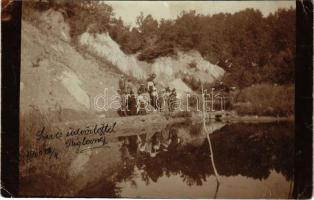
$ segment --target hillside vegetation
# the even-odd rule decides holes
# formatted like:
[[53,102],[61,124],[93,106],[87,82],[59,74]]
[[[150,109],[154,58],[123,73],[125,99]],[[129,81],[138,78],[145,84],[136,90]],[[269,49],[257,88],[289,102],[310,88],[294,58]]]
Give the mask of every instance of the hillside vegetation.
[[66,20],[70,26],[70,34],[74,42],[83,32],[87,31],[91,33],[100,33],[109,32],[111,38],[117,42],[125,53],[130,54],[138,53],[138,59],[153,62],[156,58],[177,53],[177,48],[183,51],[194,50],[199,51],[204,58],[213,63],[217,63],[227,71],[224,81],[241,87],[245,87],[255,83],[267,82],[272,83],[283,84],[292,83],[294,79],[295,33],[295,9],[280,9],[265,18],[259,10],[248,9],[232,14],[221,13],[213,15],[200,15],[193,11],[182,12],[175,20],[165,20],[157,21],[150,15],[145,16],[142,14],[137,17],[137,26],[132,28],[124,24],[122,20],[115,18],[113,9],[108,5],[102,2],[92,1],[48,1],[51,3],[38,3],[32,7],[41,10],[52,8],[57,9],[62,9]]
[[289,116],[293,115],[294,111],[294,95],[295,91],[293,85],[279,85],[263,84],[254,85],[246,88],[238,95],[238,103],[234,105],[234,109],[236,110],[238,114],[257,115],[261,115],[284,116]]
[[[21,97],[20,101],[21,121],[26,117],[37,118],[31,114],[41,113],[49,115],[49,122],[58,122],[81,119],[93,118],[101,116],[110,117],[114,117],[118,116],[117,112],[113,110],[105,110],[100,111],[95,108],[94,101],[96,96],[105,95],[105,89],[108,89],[106,95],[110,98],[118,95],[117,91],[118,87],[118,79],[122,73],[127,74],[132,79],[134,86],[138,86],[138,82],[146,79],[149,73],[155,72],[158,76],[159,87],[169,86],[172,88],[176,87],[179,95],[185,92],[192,92],[190,88],[186,86],[180,78],[184,74],[180,71],[186,67],[186,72],[192,74],[196,69],[189,69],[189,63],[196,59],[199,69],[198,76],[204,79],[213,81],[221,76],[224,72],[220,67],[211,64],[202,58],[198,52],[179,53],[178,58],[168,57],[159,57],[160,60],[153,63],[138,61],[135,55],[127,55],[120,49],[118,44],[106,33],[98,34],[92,34],[85,32],[80,35],[80,40],[75,41],[71,35],[71,29],[69,23],[64,16],[64,10],[60,9],[56,10],[51,8],[41,11],[37,9],[38,4],[30,4],[35,7],[30,7],[26,2],[23,6],[21,57],[21,89],[20,93]],[[103,100],[99,103],[105,103]],[[107,105],[106,109],[110,107]]]
[[[214,86],[215,82],[222,80],[229,87],[233,86],[237,88],[235,98],[236,102],[244,89],[257,84],[268,84],[268,89],[259,88],[259,92],[266,94],[269,88],[274,87],[270,90],[278,90],[278,88],[293,87],[294,82],[295,36],[295,9],[281,9],[264,17],[259,10],[247,9],[232,14],[222,13],[211,15],[201,15],[192,10],[183,12],[173,20],[163,20],[158,21],[150,15],[139,14],[135,28],[125,25],[121,18],[115,17],[113,8],[103,2],[93,1],[69,1],[61,0],[53,1],[49,0],[45,2],[24,2],[23,7],[27,14],[23,14],[24,19],[30,20],[33,11],[42,12],[49,10],[56,10],[62,14],[67,26],[71,45],[77,49],[83,49],[87,53],[107,61],[122,73],[141,80],[148,74],[153,72],[157,74],[162,87],[171,82],[180,82],[180,85],[187,84],[193,91],[200,91],[200,84],[205,82],[205,88],[209,89]],[[254,104],[249,98],[242,97],[242,101]],[[275,88],[277,84],[284,86]],[[293,94],[286,98],[293,98]]]

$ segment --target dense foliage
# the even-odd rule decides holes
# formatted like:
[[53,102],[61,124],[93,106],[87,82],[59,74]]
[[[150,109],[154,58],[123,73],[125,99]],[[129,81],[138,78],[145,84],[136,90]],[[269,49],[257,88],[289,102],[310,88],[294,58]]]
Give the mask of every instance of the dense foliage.
[[294,97],[295,91],[293,85],[280,85],[262,84],[258,84],[246,88],[239,94],[238,94],[236,99],[237,103],[233,106],[237,113],[241,115],[256,115],[285,116],[292,116],[294,112]]
[[233,14],[198,15],[195,11],[183,12],[178,16],[176,20],[161,20],[159,23],[149,15],[145,17],[142,15],[138,17],[138,26],[127,33],[123,39],[115,38],[125,51],[135,53],[140,51],[139,59],[149,61],[160,56],[175,53],[174,49],[187,50],[196,49],[209,61],[217,64],[226,70],[225,82],[243,88],[253,84],[265,82],[281,84],[294,83],[295,34],[295,9],[286,10],[282,9],[264,18],[259,10],[247,9]]
[[253,84],[260,83],[266,83],[289,84],[294,82],[295,34],[295,9],[280,9],[273,13],[267,16],[263,16],[259,10],[247,9],[232,14],[222,13],[211,15],[202,15],[198,14],[194,11],[182,12],[175,20],[169,20],[163,19],[158,21],[150,15],[145,16],[141,13],[137,18],[135,27],[131,27],[124,24],[120,17],[118,20],[114,15],[114,11],[110,6],[98,1],[85,1],[63,0],[51,1],[48,3],[37,3],[33,6],[40,10],[51,8],[62,10],[67,21],[70,25],[71,29],[71,35],[74,40],[82,33],[86,31],[94,33],[109,32],[110,36],[120,45],[122,50],[126,53],[137,53],[139,59],[151,62],[157,57],[176,54],[176,50],[182,50],[184,51],[194,49],[199,51],[205,59],[224,68],[227,72],[224,78],[226,84],[244,88]]

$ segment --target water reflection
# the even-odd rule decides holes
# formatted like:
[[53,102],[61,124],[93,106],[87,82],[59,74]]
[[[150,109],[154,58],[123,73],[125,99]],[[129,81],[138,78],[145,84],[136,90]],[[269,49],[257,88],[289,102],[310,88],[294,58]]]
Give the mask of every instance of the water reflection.
[[143,197],[212,198],[217,196],[218,198],[237,197],[283,198],[288,197],[293,177],[294,151],[294,126],[290,123],[246,124],[238,124],[224,125],[220,124],[211,125],[213,132],[211,136],[217,170],[221,177],[222,182],[221,187],[217,187],[210,159],[207,139],[201,132],[200,125],[182,125],[169,126],[159,132],[123,137],[119,137],[121,163],[106,180],[102,179],[84,188],[79,194],[86,196],[99,196],[114,197],[118,196],[127,197]]

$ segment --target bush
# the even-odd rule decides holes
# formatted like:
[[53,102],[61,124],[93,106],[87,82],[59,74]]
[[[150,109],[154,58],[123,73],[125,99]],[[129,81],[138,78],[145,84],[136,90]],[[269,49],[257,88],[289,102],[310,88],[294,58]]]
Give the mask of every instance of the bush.
[[176,53],[172,44],[170,43],[160,43],[160,44],[143,50],[138,56],[138,59],[142,61],[153,62],[154,60],[155,59],[159,57],[176,55]]
[[234,106],[238,114],[242,115],[246,114],[251,115],[261,115],[282,116],[289,116],[294,114],[294,96],[295,92],[294,89],[294,85],[283,85],[279,86],[268,84],[259,84],[248,87],[241,91]]

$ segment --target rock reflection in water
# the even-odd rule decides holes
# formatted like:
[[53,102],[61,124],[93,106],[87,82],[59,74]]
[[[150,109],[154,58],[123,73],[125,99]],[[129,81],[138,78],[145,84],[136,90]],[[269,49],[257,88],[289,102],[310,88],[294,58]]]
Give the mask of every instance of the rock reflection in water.
[[[201,134],[200,125],[182,125],[170,126],[158,132],[117,138],[122,144],[120,149],[122,165],[115,169],[115,175],[106,180],[115,188],[116,194],[111,196],[134,197],[210,198],[216,197],[221,198],[227,197],[240,198],[248,197],[271,198],[285,198],[289,195],[293,176],[294,130],[293,124],[287,123],[271,123],[267,124],[235,124],[227,125],[215,131],[211,135],[217,170],[221,177],[222,183],[216,192],[216,182],[210,160],[208,142],[205,136]],[[103,185],[104,181],[99,179],[99,183],[93,183],[93,194],[100,197],[109,193],[98,185]]]

